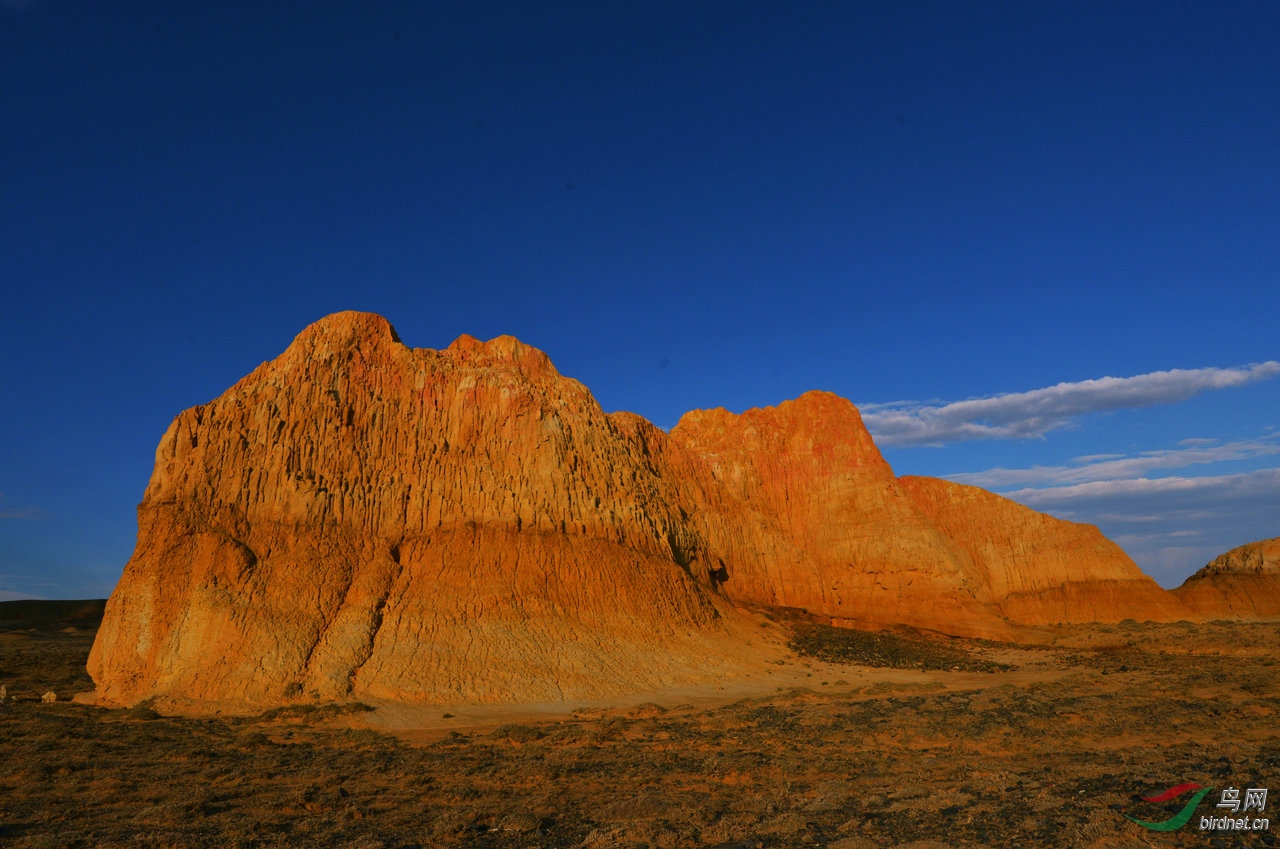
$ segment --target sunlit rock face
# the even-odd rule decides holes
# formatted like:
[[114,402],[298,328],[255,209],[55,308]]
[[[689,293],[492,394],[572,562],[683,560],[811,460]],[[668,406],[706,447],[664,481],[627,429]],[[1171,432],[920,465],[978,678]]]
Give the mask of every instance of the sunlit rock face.
[[583,385],[559,374],[545,354],[508,336],[484,342],[463,335],[445,350],[409,349],[379,315],[347,312],[311,324],[277,359],[263,364],[214,401],[180,413],[160,441],[152,478],[140,505],[138,544],[110,601],[89,664],[102,703],[125,704],[160,696],[178,705],[257,706],[300,700],[362,698],[434,703],[575,700],[715,679],[758,667],[777,653],[742,608],[785,605],[856,627],[907,625],[958,635],[1003,637],[1018,623],[1181,617],[1186,611],[1093,528],[1057,521],[983,491],[926,478],[894,478],[849,401],[821,391],[760,411],[691,411],[668,435],[636,414],[605,413]]
[[139,542],[107,609],[89,664],[102,702],[127,704],[153,695],[213,703],[272,704],[296,698],[381,697],[414,701],[531,701],[594,697],[620,690],[703,680],[744,659],[730,611],[708,582],[673,560],[671,540],[683,534],[674,487],[643,461],[634,422],[615,423],[579,382],[560,376],[545,355],[507,336],[483,343],[464,335],[446,350],[409,349],[381,316],[342,312],[306,328],[280,357],[259,367],[213,402],[180,413],[163,437],[139,514]]
[[1187,617],[1188,611],[1175,598],[1144,574],[1117,545],[1105,537],[1095,526],[1059,520],[979,488],[926,477],[905,477],[898,479],[922,513],[968,556],[973,576],[1008,620],[1026,624],[1112,622],[1126,619],[1172,621]]
[[874,444],[853,404],[830,393],[810,392],[793,401],[736,415],[720,409],[687,413],[671,432],[670,441],[691,456],[709,502],[699,509],[705,550],[698,554],[710,567],[728,570],[722,591],[739,602],[799,608],[862,626],[903,624],[955,634],[998,637],[1009,631],[985,587],[975,579],[971,559],[917,508]]
[[1200,618],[1267,618],[1280,616],[1280,536],[1240,546],[1219,556],[1186,580],[1173,594]]
[[1184,618],[1189,612],[1093,526],[1061,521],[980,489],[925,477],[895,477],[869,436],[854,405],[829,393],[811,392],[794,401],[736,416],[723,410],[689,412],[672,431],[670,440],[695,455],[719,486],[718,496],[730,503],[710,512],[721,520],[705,533],[716,558],[727,557],[731,577],[722,587],[730,599],[801,608],[861,627],[903,624],[950,634],[998,638],[1011,635],[1009,625]]

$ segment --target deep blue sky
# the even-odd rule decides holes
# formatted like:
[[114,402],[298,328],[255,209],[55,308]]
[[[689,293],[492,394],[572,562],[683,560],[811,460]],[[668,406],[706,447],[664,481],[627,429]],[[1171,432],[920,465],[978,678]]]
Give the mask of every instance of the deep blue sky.
[[[1280,3],[931,3],[125,4],[0,0],[0,595],[104,596],[128,559],[156,441],[180,409],[212,399],[322,315],[346,308],[384,313],[410,345],[442,348],[458,335],[516,334],[591,388],[606,409],[631,409],[668,428],[689,408],[770,406],[814,387],[836,391],[862,406],[896,470],[976,481],[1062,516],[1098,523],[1162,583],[1174,584],[1222,549],[1280,532],[1280,384],[1270,363],[1280,358]],[[965,430],[966,410],[945,404],[994,397]],[[1135,381],[1026,393],[1111,376]],[[919,427],[892,430],[892,412]]]

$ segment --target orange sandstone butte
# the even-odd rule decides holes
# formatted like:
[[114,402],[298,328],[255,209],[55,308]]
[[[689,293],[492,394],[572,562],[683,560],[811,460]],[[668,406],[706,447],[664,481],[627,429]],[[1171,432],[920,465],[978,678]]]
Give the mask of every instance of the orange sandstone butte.
[[180,413],[163,436],[139,513],[138,543],[107,609],[88,664],[101,704],[132,704],[152,696],[192,710],[253,707],[302,700],[359,698],[431,703],[579,700],[715,680],[757,669],[781,651],[743,608],[782,605],[862,629],[904,625],[955,635],[1009,638],[1019,626],[1066,621],[1185,618],[1189,612],[1094,528],[1050,518],[981,490],[927,478],[895,478],[850,402],[823,391],[737,416],[722,409],[688,412],[669,435],[631,412],[605,413],[583,385],[559,374],[545,354],[507,335],[485,342],[463,335],[445,350],[409,349],[380,315],[345,311],[312,324],[276,359],[261,365],[215,400]]
[[1172,593],[1201,618],[1267,618],[1280,616],[1280,536],[1247,544],[1223,553],[1191,576]]

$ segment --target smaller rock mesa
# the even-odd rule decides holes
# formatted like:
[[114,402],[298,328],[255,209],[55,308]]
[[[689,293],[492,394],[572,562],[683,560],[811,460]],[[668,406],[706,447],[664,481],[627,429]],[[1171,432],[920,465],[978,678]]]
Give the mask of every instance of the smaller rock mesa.
[[1266,618],[1280,616],[1280,536],[1247,544],[1223,553],[1191,576],[1172,593],[1200,618]]
[[1172,621],[1188,617],[1187,608],[1140,569],[1114,542],[1104,536],[1096,526],[1057,519],[982,489],[933,478],[905,476],[898,480],[918,507],[964,554],[971,579],[1010,621],[1024,624],[1114,622],[1126,619]]

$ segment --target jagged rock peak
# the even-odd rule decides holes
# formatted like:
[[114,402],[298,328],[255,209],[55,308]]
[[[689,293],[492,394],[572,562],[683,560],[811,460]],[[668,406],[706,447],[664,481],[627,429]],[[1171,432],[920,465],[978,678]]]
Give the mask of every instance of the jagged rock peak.
[[737,415],[721,407],[691,411],[683,415],[672,430],[672,436],[699,453],[713,456],[741,451],[782,451],[809,456],[811,461],[827,467],[833,460],[846,462],[858,467],[871,466],[881,473],[891,475],[890,470],[865,427],[857,407],[847,399],[827,391],[810,390],[795,398],[770,407],[751,408]]
[[1254,574],[1280,574],[1280,536],[1246,544],[1233,549],[1217,557],[1190,577],[1189,581],[1225,573]]
[[502,366],[513,367],[527,376],[555,377],[560,375],[549,358],[543,351],[522,342],[514,336],[500,335],[484,343],[469,334],[462,334],[442,352],[461,364],[481,366]]
[[746,409],[740,414],[736,414],[723,407],[690,410],[681,417],[676,426],[687,425],[713,426],[734,421],[740,418],[776,421],[811,420],[815,414],[851,418],[861,424],[861,416],[855,405],[847,399],[828,391],[810,389],[794,399],[785,400],[774,406],[755,407]]
[[[303,353],[312,359],[355,347],[361,349],[392,345],[407,349],[393,325],[384,317],[375,313],[356,311],[342,311],[324,317],[312,323],[296,336],[287,353]],[[437,351],[430,349],[414,349],[423,354],[435,354],[462,366],[512,368],[530,377],[556,377],[560,375],[545,352],[509,335],[501,335],[484,342],[469,334],[461,334],[448,347]]]
[[467,335],[442,351],[404,346],[384,318],[366,313],[342,313],[310,325],[286,350],[210,402],[182,412],[161,439],[150,484],[139,507],[139,543],[106,610],[89,666],[103,703],[132,703],[149,696],[203,703],[274,704],[296,699],[381,698],[411,701],[546,701],[706,680],[758,665],[758,649],[733,636],[749,626],[715,593],[709,577],[674,559],[673,551],[695,548],[696,534],[679,508],[678,480],[642,460],[641,443],[663,439],[656,430],[616,424],[577,381],[559,376],[543,353],[508,336],[483,343]]
[[403,344],[396,330],[386,318],[375,313],[356,311],[341,311],[324,317],[312,323],[299,333],[290,347],[297,346],[313,348],[320,347],[339,348],[364,342],[376,344],[394,343]]

